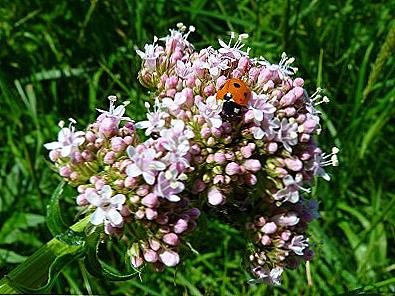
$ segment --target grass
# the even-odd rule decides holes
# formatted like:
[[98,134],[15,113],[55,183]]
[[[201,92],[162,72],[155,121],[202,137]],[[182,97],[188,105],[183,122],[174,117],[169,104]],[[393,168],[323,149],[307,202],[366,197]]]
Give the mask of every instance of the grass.
[[[311,224],[310,232],[315,245],[316,257],[310,264],[312,285],[308,285],[305,266],[287,272],[281,287],[251,286],[246,284],[247,276],[242,267],[243,245],[236,230],[215,221],[205,224],[192,239],[192,246],[200,253],[185,252],[185,259],[180,267],[158,274],[147,271],[138,279],[118,283],[100,281],[89,275],[80,262],[73,263],[64,269],[52,290],[55,294],[170,295],[332,295],[362,292],[395,292],[395,255],[393,246],[395,235],[394,195],[395,175],[394,122],[395,108],[394,15],[395,1],[329,1],[319,0],[275,1],[243,0],[238,2],[213,0],[169,1],[17,1],[3,1],[0,10],[0,142],[0,276],[6,274],[51,238],[45,223],[46,205],[59,180],[49,167],[43,143],[51,140],[56,134],[58,120],[73,116],[83,126],[95,117],[94,108],[106,106],[106,95],[115,93],[122,98],[131,100],[130,116],[141,121],[143,101],[148,95],[136,79],[140,63],[134,49],[153,39],[153,35],[162,36],[179,21],[195,25],[198,31],[190,37],[198,49],[211,44],[216,47],[218,37],[224,38],[228,31],[248,32],[253,55],[263,55],[275,63],[283,50],[295,57],[300,76],[305,78],[307,89],[311,91],[318,86],[325,88],[332,101],[323,108],[324,125],[320,143],[328,151],[334,143],[340,148],[340,167],[331,171],[333,179],[329,184],[321,181],[314,186],[313,194],[320,202],[321,218]],[[72,200],[66,200],[69,216],[76,212]]]

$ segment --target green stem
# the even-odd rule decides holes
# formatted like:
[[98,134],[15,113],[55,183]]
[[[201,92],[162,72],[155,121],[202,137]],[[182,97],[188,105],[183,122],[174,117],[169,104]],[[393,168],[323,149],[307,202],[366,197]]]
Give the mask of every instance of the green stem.
[[[34,289],[40,287],[48,279],[50,267],[55,260],[55,259],[67,254],[73,254],[80,250],[84,247],[84,244],[76,245],[68,245],[55,238],[54,238],[40,248],[24,262],[18,266],[0,280],[0,294],[21,294],[17,287],[22,285],[27,288]],[[70,227],[73,231],[80,232],[84,229],[88,222],[90,217],[88,216]]]

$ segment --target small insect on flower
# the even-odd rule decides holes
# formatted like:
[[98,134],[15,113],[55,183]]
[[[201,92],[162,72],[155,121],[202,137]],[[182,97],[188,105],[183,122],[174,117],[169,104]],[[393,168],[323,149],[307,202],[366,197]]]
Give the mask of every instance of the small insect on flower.
[[226,80],[219,90],[216,95],[217,100],[224,100],[223,109],[221,116],[225,118],[233,118],[237,117],[241,115],[241,108],[246,107],[248,103],[252,97],[251,91],[245,82],[239,79],[232,78],[227,80]]

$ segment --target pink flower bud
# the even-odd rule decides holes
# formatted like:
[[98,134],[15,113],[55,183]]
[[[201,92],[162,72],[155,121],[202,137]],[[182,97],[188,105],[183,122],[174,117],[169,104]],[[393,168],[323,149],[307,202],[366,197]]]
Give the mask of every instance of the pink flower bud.
[[246,169],[250,171],[255,172],[259,171],[261,169],[261,165],[259,161],[260,160],[254,159],[247,159],[243,164],[243,165]]
[[238,64],[237,68],[242,72],[244,73],[248,69],[249,65],[249,60],[248,58],[243,56],[243,57],[240,58]]
[[104,136],[109,137],[110,137],[117,133],[119,122],[116,118],[112,117],[105,117],[100,123],[99,128],[99,132],[103,134]]
[[203,91],[206,96],[210,96],[214,94],[215,92],[215,88],[213,84],[210,84],[206,86]]
[[304,83],[304,80],[301,78],[297,77],[293,82],[293,86],[296,87],[303,87]]
[[127,145],[131,145],[133,142],[134,138],[131,136],[125,136],[123,139],[124,143]]
[[106,164],[113,164],[115,162],[116,156],[115,152],[111,151],[105,154],[104,159],[103,159]]
[[158,214],[156,210],[149,208],[148,207],[145,211],[146,218],[149,220],[153,220],[157,218],[158,216]]
[[212,137],[209,137],[207,141],[207,145],[209,146],[213,146],[216,144],[216,140]]
[[273,222],[268,222],[270,223],[266,223],[261,229],[261,231],[265,233],[266,234],[272,234],[276,232],[277,230],[277,225]]
[[92,131],[88,131],[85,133],[85,137],[88,142],[94,143],[96,140],[96,136]]
[[94,157],[93,156],[92,152],[88,150],[83,150],[85,151],[82,151],[81,155],[85,161],[92,161]]
[[159,258],[157,254],[154,250],[150,249],[146,249],[146,251],[145,249],[143,253],[144,259],[148,262],[152,262],[152,263],[157,261]]
[[53,162],[57,161],[60,156],[60,154],[59,150],[51,150],[49,153],[49,157]]
[[246,184],[252,186],[256,185],[257,181],[257,179],[256,175],[252,174],[247,174],[245,178],[245,180]]
[[135,214],[136,219],[143,219],[145,215],[144,211],[142,210],[138,210]]
[[180,259],[178,253],[175,252],[170,250],[166,250],[162,252],[159,255],[160,260],[167,266],[170,267],[176,266],[179,263]]
[[59,169],[59,173],[61,176],[66,178],[69,177],[72,172],[70,168],[66,166],[64,166]]
[[216,82],[216,89],[219,90],[225,82],[227,79],[227,77],[223,75],[219,77]]
[[111,145],[112,149],[116,152],[120,152],[122,151],[126,148],[126,144],[122,138],[120,137],[115,137],[111,139]]
[[125,178],[124,185],[126,188],[130,188],[134,187],[137,183],[137,182],[136,178],[132,177],[129,177],[129,176]]
[[299,114],[297,118],[296,117],[296,122],[300,124],[304,123],[304,122],[306,119],[306,115],[304,114]]
[[266,148],[269,153],[272,154],[276,152],[278,148],[278,144],[275,142],[271,142],[267,144]]
[[265,245],[270,245],[271,243],[271,238],[267,235],[263,235],[261,239],[261,241],[262,245],[267,246]]
[[288,117],[294,116],[296,112],[296,109],[293,107],[288,107],[284,109],[285,115]]
[[234,78],[240,79],[242,76],[242,74],[240,70],[236,69],[234,69],[231,74],[231,77]]
[[225,154],[221,152],[218,152],[214,154],[214,161],[219,164],[223,164],[226,161]]
[[252,153],[252,150],[250,146],[245,146],[240,149],[241,151],[241,155],[242,153],[243,158],[247,158],[251,157]]
[[120,179],[114,181],[114,185],[118,187],[119,188],[123,188],[124,186],[124,181]]
[[155,239],[149,239],[149,244],[151,249],[155,251],[158,251],[160,248],[161,247],[160,242]]
[[83,206],[88,204],[88,202],[86,198],[86,195],[84,194],[80,194],[79,196],[78,194],[76,201],[79,206]]
[[193,155],[197,155],[199,154],[201,150],[199,146],[200,145],[195,144],[193,145],[192,145],[190,149],[190,153]]
[[168,233],[164,235],[162,239],[165,243],[171,246],[176,246],[179,242],[178,236],[174,233]]
[[97,179],[95,183],[95,187],[97,190],[101,190],[102,188],[105,184],[104,180],[103,180],[99,178],[98,177],[98,181]]
[[142,199],[141,203],[145,206],[149,207],[150,208],[156,208],[159,204],[159,200],[156,194],[153,193],[149,193]]
[[143,258],[136,256],[132,256],[131,259],[131,264],[136,268],[140,267],[144,262]]
[[285,241],[288,241],[291,236],[291,232],[288,230],[286,230],[282,232],[281,235],[281,239]]
[[200,133],[203,139],[205,139],[209,138],[209,137],[211,134],[211,130],[208,128],[203,128]]
[[303,163],[297,158],[287,158],[289,159],[285,159],[285,164],[287,168],[293,171],[300,171],[302,169],[303,165]]
[[200,192],[204,191],[205,187],[206,189],[206,184],[201,180],[200,179],[196,180],[196,181],[194,185],[194,189],[196,192]]
[[294,103],[296,100],[297,99],[293,91],[289,91],[287,94],[280,99],[280,105],[283,106],[288,106],[294,104]]
[[222,133],[220,129],[212,127],[211,130],[211,132],[213,136],[218,138],[221,137]]
[[303,132],[306,133],[311,133],[315,130],[317,125],[317,121],[313,119],[310,118],[306,120],[303,124]]
[[208,200],[209,204],[214,205],[214,206],[217,205],[221,204],[224,200],[224,198],[220,191],[215,187],[211,187],[208,193]]
[[213,154],[209,154],[206,159],[206,163],[208,163],[209,164],[214,162],[214,155]]
[[142,197],[148,194],[149,191],[149,187],[145,185],[142,185],[137,189],[136,194]]
[[178,219],[173,228],[173,231],[177,234],[183,233],[183,232],[187,230],[188,226],[188,221],[184,219]]
[[231,176],[239,173],[240,171],[240,167],[237,163],[233,162],[229,163],[228,163],[225,169],[226,174],[230,175]]
[[310,136],[309,134],[303,133],[300,137],[300,142],[304,142],[305,143],[309,141],[310,140]]
[[214,185],[219,184],[223,184],[225,181],[225,179],[223,175],[216,175],[213,180],[213,183]]
[[257,79],[260,74],[260,70],[256,67],[251,67],[251,69],[249,71],[248,75],[249,79],[249,83],[253,84],[254,83],[255,83]]

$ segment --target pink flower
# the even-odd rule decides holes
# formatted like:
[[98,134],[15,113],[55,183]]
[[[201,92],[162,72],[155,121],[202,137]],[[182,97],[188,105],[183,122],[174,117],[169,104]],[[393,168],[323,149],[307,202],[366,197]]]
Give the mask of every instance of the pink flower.
[[166,165],[162,162],[155,159],[156,151],[152,148],[146,148],[142,153],[138,153],[134,147],[129,146],[127,150],[128,157],[134,162],[128,166],[126,170],[127,175],[131,177],[136,177],[142,175],[147,184],[153,185],[155,181],[155,175],[157,171],[161,171],[165,169]]
[[213,96],[211,96],[207,98],[205,103],[200,99],[195,100],[195,104],[197,105],[200,115],[201,115],[214,127],[219,128],[222,124],[222,120],[220,114],[222,110],[222,104]]

